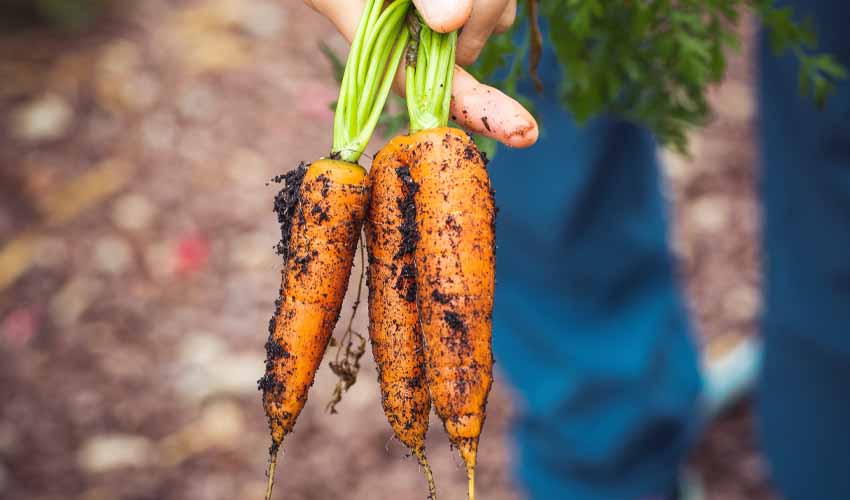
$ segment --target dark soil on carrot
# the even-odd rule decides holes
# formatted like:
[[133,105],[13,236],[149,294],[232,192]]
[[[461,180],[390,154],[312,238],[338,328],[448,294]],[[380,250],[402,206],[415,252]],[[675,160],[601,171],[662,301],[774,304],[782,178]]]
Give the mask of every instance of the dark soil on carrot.
[[402,242],[398,251],[395,256],[396,259],[406,255],[412,254],[415,250],[420,237],[416,224],[416,216],[417,212],[414,198],[418,190],[418,186],[411,176],[409,167],[405,166],[396,169],[397,174],[400,178],[403,184],[405,191],[404,198],[398,200],[398,206],[403,218],[402,223],[399,229],[402,235]]
[[293,222],[300,200],[300,189],[309,165],[308,163],[301,162],[298,167],[284,174],[273,177],[272,181],[276,183],[283,183],[284,186],[275,197],[274,202],[274,211],[277,215],[277,219],[280,226],[281,238],[276,248],[276,253],[281,256],[284,261],[288,260],[289,243],[291,235],[291,230]]
[[[299,166],[284,174],[277,175],[272,178],[272,182],[285,184],[275,197],[273,206],[280,226],[281,238],[275,248],[275,253],[281,256],[283,262],[287,262],[289,258],[292,225],[301,201],[300,190],[309,164],[301,162]],[[264,396],[268,393],[280,393],[283,389],[283,382],[277,379],[271,370],[276,360],[291,357],[284,347],[274,340],[273,336],[276,325],[276,319],[280,314],[281,302],[283,295],[283,289],[279,288],[277,297],[274,303],[274,312],[268,324],[268,338],[265,345],[266,350],[265,373],[257,382],[257,388]],[[306,271],[307,260],[302,258],[294,260],[296,264],[300,264]],[[278,444],[274,443],[270,451],[272,455],[276,454]]]
[[[302,3],[264,0],[151,0],[133,3],[90,31],[76,36],[21,29],[0,38],[0,113],[5,119],[0,131],[0,481],[0,498],[49,500],[182,499],[219,500],[263,498],[269,431],[256,386],[263,369],[265,334],[280,284],[279,225],[271,211],[278,188],[266,181],[292,167],[294,159],[326,156],[331,141],[332,117],[327,105],[336,99],[336,84],[317,47],[320,40],[344,54],[346,43]],[[751,69],[746,57],[734,61],[730,80],[711,97],[718,106],[715,122],[695,140],[694,162],[671,158],[666,163],[675,223],[674,241],[702,344],[755,334],[758,305],[758,212],[755,198]],[[417,463],[392,436],[381,406],[371,354],[366,354],[360,378],[339,406],[340,416],[327,415],[324,408],[338,379],[324,364],[278,464],[277,492],[289,500],[379,500],[423,498],[427,492]],[[708,500],[769,500],[772,496],[746,403],[713,426],[694,454],[694,463],[705,476]],[[511,478],[511,444],[508,431],[517,400],[498,374],[489,402],[477,473],[480,498],[499,500],[522,499]],[[434,417],[426,447],[443,498],[463,498],[467,476]],[[363,307],[354,328],[366,331]],[[373,154],[383,139],[377,138],[367,152]],[[271,356],[286,355],[271,344]],[[352,295],[342,309],[350,311]]]

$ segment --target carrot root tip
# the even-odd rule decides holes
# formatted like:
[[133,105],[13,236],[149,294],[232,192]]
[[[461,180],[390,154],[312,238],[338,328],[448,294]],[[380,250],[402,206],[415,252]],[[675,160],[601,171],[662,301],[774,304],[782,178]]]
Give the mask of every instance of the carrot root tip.
[[468,485],[468,500],[475,500],[475,469],[474,465],[467,465]]
[[425,455],[422,450],[414,451],[414,452],[423,468],[428,487],[429,494],[428,495],[428,500],[437,500],[436,487],[432,471]]
[[272,496],[276,466],[277,464],[278,450],[276,445],[273,445],[273,450],[270,450],[270,457],[268,469],[267,473],[268,479],[267,488],[266,493],[265,500],[271,500]]

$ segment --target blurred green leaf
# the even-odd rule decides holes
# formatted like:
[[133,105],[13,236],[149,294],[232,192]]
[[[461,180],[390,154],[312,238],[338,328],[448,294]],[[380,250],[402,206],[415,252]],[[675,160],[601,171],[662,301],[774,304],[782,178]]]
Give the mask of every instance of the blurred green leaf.
[[[565,75],[560,92],[566,107],[581,124],[602,113],[614,113],[648,127],[662,143],[686,154],[688,132],[707,123],[712,113],[706,97],[707,89],[723,80],[728,65],[727,53],[741,50],[737,28],[742,13],[747,10],[755,12],[769,31],[773,47],[778,55],[790,51],[801,61],[800,90],[822,105],[833,90],[835,82],[847,78],[847,71],[833,56],[814,52],[816,45],[815,27],[810,20],[798,21],[791,9],[777,6],[773,0],[538,0],[542,21],[549,26],[546,44],[551,47]],[[513,45],[521,33],[527,33],[528,16],[521,15],[510,32],[496,37],[485,48],[475,69],[478,78],[496,85],[514,97],[522,99],[517,86],[525,75],[525,68],[520,68],[528,59],[527,44]],[[528,0],[519,0],[519,13],[525,13]]]
[[41,11],[48,19],[56,24],[75,30],[82,29],[90,25],[101,11],[104,5],[104,0],[36,0],[36,3]]
[[323,41],[319,41],[319,48],[322,53],[330,64],[335,80],[339,83],[342,81],[345,69],[345,62]]
[[79,31],[91,27],[105,9],[110,0],[2,0],[0,4],[0,28],[20,29],[45,24],[68,31]]

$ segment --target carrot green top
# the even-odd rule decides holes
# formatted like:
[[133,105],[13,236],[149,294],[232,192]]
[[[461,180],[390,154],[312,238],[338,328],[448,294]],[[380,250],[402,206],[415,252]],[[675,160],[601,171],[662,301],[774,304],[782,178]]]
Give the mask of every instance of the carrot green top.
[[406,75],[406,86],[407,102],[411,133],[432,128],[444,127],[448,124],[455,60],[455,50],[457,39],[457,31],[443,34],[433,31],[419,18],[418,13],[410,15],[409,29],[411,36],[408,48]]
[[355,164],[368,144],[377,124],[391,88],[395,73],[410,36],[408,30],[404,28],[404,20],[410,7],[410,0],[394,0],[383,10],[384,0],[367,0],[350,50],[341,85],[335,113],[332,156]]

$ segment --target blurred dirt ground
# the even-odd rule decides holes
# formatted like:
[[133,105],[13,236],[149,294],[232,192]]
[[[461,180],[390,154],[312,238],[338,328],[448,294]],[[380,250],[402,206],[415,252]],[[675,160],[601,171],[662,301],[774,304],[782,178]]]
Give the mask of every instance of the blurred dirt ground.
[[[123,3],[89,33],[73,36],[42,30],[0,34],[0,416],[0,498],[105,500],[262,498],[268,436],[255,383],[261,373],[266,329],[278,286],[280,264],[272,249],[280,234],[271,207],[276,188],[267,181],[298,163],[328,154],[336,87],[317,45],[322,39],[341,52],[346,47],[330,26],[296,0],[149,0]],[[675,243],[702,338],[729,339],[753,334],[758,310],[757,208],[754,197],[753,101],[747,86],[752,72],[745,57],[735,61],[730,81],[716,92],[717,122],[695,139],[694,162],[671,157],[666,162],[676,223]],[[380,407],[375,370],[369,359],[357,384],[346,396],[336,416],[323,412],[335,380],[325,365],[278,468],[278,487],[289,499],[423,499],[425,487],[416,464],[393,439]],[[695,461],[706,476],[710,500],[771,499],[745,406],[717,425],[695,453]],[[508,428],[512,402],[505,380],[497,380],[483,437],[478,479],[481,498],[494,500],[522,498],[511,482]],[[464,498],[465,476],[437,422],[432,420],[429,453],[443,498]]]

